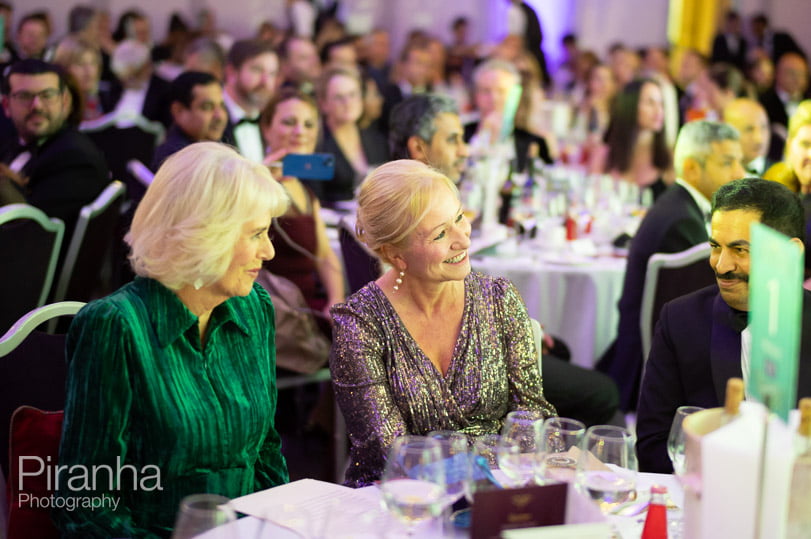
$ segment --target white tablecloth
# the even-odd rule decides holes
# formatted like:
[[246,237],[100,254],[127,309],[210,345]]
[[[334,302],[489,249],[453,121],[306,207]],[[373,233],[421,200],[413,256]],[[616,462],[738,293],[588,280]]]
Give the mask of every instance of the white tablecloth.
[[537,255],[521,253],[511,256],[479,256],[472,259],[472,269],[492,275],[506,277],[514,283],[524,299],[530,316],[536,319],[543,325],[546,332],[561,338],[569,345],[573,363],[590,369],[610,345],[616,335],[618,320],[617,303],[621,294],[626,262],[624,258],[610,257],[577,260],[561,263],[540,260]]
[[[250,516],[220,527],[201,535],[200,539],[235,538],[299,538],[314,539],[323,537],[362,538],[385,537],[385,531],[401,526],[381,507],[380,491],[377,485],[346,493],[353,498],[354,507],[347,512],[327,509],[325,522],[315,514],[324,515],[323,508],[317,511],[306,507],[278,507],[275,488],[251,495],[255,512],[256,505],[266,499],[275,511],[287,511],[292,522],[307,518],[306,533],[301,534],[268,521]],[[680,484],[673,475],[640,473],[638,477],[637,490],[643,497],[654,483],[667,486],[670,498],[679,508],[683,507],[683,494]],[[613,526],[621,539],[635,539],[640,537],[646,513],[644,511],[634,516],[609,516],[608,520]],[[447,537],[464,538],[469,536],[464,530],[441,530],[438,521],[419,526],[416,537],[436,538]],[[315,497],[319,495],[329,496],[341,486],[313,481],[309,487]],[[681,518],[682,510],[668,511],[668,518]],[[380,523],[371,533],[368,524],[373,521]],[[238,508],[246,506],[237,500],[235,504]]]

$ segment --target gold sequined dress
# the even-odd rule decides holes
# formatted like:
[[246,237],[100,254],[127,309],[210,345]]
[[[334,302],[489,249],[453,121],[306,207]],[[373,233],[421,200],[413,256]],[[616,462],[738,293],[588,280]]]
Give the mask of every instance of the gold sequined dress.
[[433,430],[457,430],[472,436],[499,432],[508,412],[520,409],[542,410],[547,416],[555,414],[554,407],[544,399],[530,323],[525,305],[515,287],[506,279],[493,277],[473,272],[465,278],[465,303],[461,328],[447,373],[444,377],[423,353],[378,285],[372,282],[332,309],[334,337],[330,360],[333,383],[339,405],[344,415],[351,444],[351,462],[346,474],[346,485],[364,486],[380,478],[385,463],[385,453],[395,437],[405,433],[423,435]]

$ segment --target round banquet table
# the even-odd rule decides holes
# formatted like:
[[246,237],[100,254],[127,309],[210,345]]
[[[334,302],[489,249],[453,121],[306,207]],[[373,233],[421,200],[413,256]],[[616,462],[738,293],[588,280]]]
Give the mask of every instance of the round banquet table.
[[538,320],[544,327],[544,331],[564,340],[571,350],[571,363],[590,369],[615,339],[619,316],[617,304],[621,294],[626,263],[625,257],[589,257],[562,256],[557,258],[541,258],[538,253],[523,251],[509,255],[499,254],[488,256],[475,255],[471,260],[473,269],[490,275],[504,277],[512,281],[524,299],[530,316]]

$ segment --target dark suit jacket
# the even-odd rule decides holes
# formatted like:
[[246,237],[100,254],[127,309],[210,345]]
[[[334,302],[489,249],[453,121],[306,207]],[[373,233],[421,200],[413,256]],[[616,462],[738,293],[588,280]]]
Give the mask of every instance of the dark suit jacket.
[[378,120],[378,127],[384,137],[388,138],[389,128],[391,121],[391,113],[394,108],[407,97],[403,93],[399,86],[393,82],[388,82],[379,90],[383,101],[380,118]]
[[[28,203],[39,208],[51,217],[61,218],[65,224],[65,237],[64,244],[68,243],[81,208],[95,199],[110,181],[107,167],[104,157],[88,137],[72,128],[65,128],[52,136],[32,151],[32,156],[19,173],[30,180],[22,192]],[[8,164],[14,158],[13,153],[3,156],[3,162]]]
[[[513,132],[513,136],[516,154],[517,168],[517,172],[522,172],[527,168],[529,150],[532,143],[537,143],[539,150],[539,156],[545,163],[549,164],[553,163],[546,140],[542,137],[533,134],[517,127]],[[478,130],[479,126],[479,122],[472,122],[464,125],[464,140],[469,143]]]
[[150,167],[153,172],[156,172],[165,159],[196,141],[189,138],[176,124],[172,124],[163,143],[156,148],[153,157]]
[[[355,177],[355,170],[347,159],[328,127],[324,123],[323,128],[323,138],[315,151],[333,154],[335,158],[335,169],[333,179],[328,181],[314,181],[306,183],[322,202],[330,202],[354,199]],[[389,160],[388,142],[378,130],[369,128],[360,130],[361,143],[368,165],[374,165],[381,164]]]
[[[784,104],[779,97],[775,89],[773,88],[760,95],[759,99],[767,114],[771,125],[778,124],[787,127],[789,118]],[[768,158],[776,162],[782,160],[785,143],[786,142],[782,134],[772,129],[772,133],[768,155]],[[811,98],[811,88],[808,89],[802,99],[807,99]]]
[[600,366],[619,384],[621,399],[621,409],[630,410],[636,403],[638,384],[642,369],[643,357],[640,327],[641,302],[648,262],[653,253],[673,253],[685,250],[708,240],[705,218],[690,193],[677,183],[662,194],[644,218],[631,242],[622,292],[618,305],[620,317],[613,357],[609,358],[606,365]]
[[761,43],[760,46],[771,51],[771,58],[775,65],[776,65],[781,56],[789,52],[795,52],[803,56],[806,56],[804,52],[791,35],[783,31],[770,32],[772,33],[767,38],[770,42],[768,47],[765,43]]
[[[170,109],[170,91],[171,83],[160,77],[153,74],[150,79],[144,101],[143,107],[141,112],[144,117],[152,121],[160,122],[167,128],[171,125],[173,120]],[[123,91],[120,85],[110,85],[111,100],[117,104],[122,95]]]
[[719,33],[714,39],[712,48],[711,59],[712,63],[721,62],[728,63],[737,67],[743,71],[745,71],[747,63],[747,54],[748,44],[746,40],[743,36],[738,36],[738,47],[736,50],[730,49],[725,34]]
[[775,89],[773,88],[760,95],[759,99],[767,113],[770,124],[778,123],[786,127],[788,123],[788,117],[784,104],[780,99]]
[[[740,335],[745,325],[721,297],[715,284],[667,303],[663,309],[656,329],[639,399],[636,430],[640,471],[664,473],[673,472],[667,453],[666,445],[670,427],[677,408],[683,405],[693,405],[708,408],[721,406],[725,399],[726,381],[732,377],[742,377]],[[804,290],[803,301],[800,360],[797,390],[797,398],[811,396],[811,292]]]

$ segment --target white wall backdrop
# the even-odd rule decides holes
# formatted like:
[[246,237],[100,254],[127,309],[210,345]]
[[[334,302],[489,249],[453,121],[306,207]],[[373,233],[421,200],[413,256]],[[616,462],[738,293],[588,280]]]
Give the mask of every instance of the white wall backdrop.
[[[539,14],[544,32],[544,46],[551,65],[555,65],[559,52],[560,37],[568,31],[576,32],[584,46],[603,54],[610,43],[620,40],[632,46],[666,42],[668,0],[527,0]],[[398,50],[407,32],[414,27],[424,28],[439,36],[447,36],[450,22],[457,16],[464,14],[471,20],[471,38],[477,41],[495,41],[504,34],[506,0],[342,0],[342,11],[357,29],[379,26],[391,30],[394,50]],[[215,9],[220,26],[238,38],[252,36],[262,21],[269,20],[285,26],[284,0],[10,0],[16,7],[15,17],[37,9],[47,9],[52,13],[57,37],[65,33],[67,13],[74,4],[82,2],[110,9],[114,22],[122,12],[135,6],[150,15],[156,40],[163,39],[170,14],[177,10],[193,25],[193,16],[202,6]],[[811,53],[811,33],[807,30],[811,15],[811,0],[733,0],[732,4],[745,16],[761,10],[771,17],[773,26],[790,31],[810,55]]]

